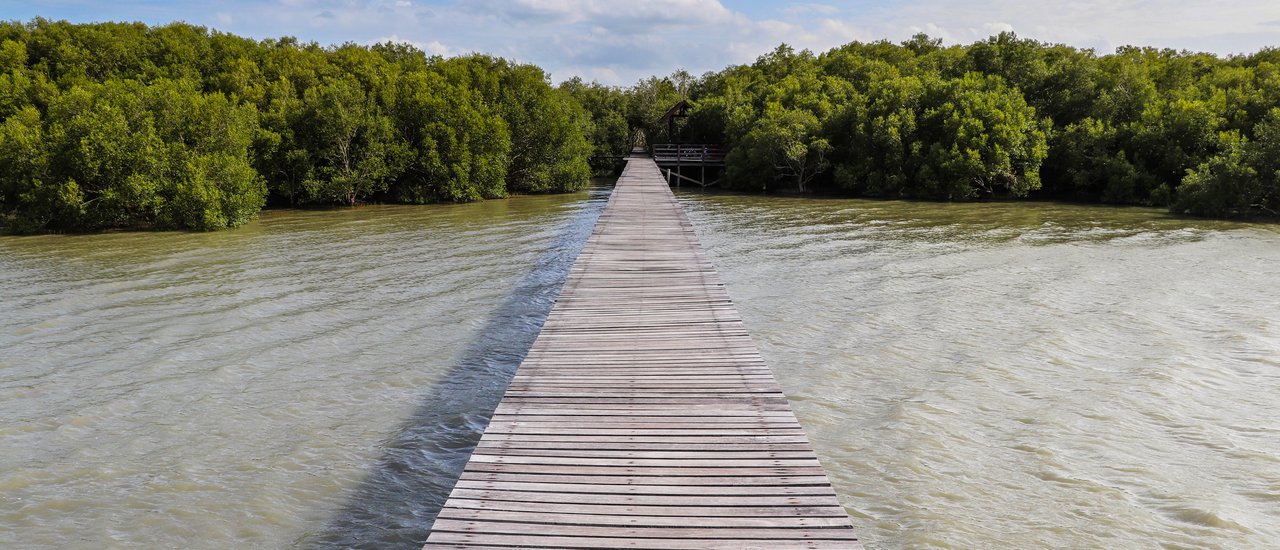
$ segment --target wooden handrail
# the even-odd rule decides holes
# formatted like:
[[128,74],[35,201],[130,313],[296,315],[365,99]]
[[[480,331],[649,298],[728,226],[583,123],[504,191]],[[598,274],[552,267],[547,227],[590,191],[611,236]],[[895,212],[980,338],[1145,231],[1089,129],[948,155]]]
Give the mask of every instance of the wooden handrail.
[[653,144],[651,153],[654,159],[660,162],[689,162],[694,163],[717,162],[723,162],[726,152],[725,148],[719,144]]

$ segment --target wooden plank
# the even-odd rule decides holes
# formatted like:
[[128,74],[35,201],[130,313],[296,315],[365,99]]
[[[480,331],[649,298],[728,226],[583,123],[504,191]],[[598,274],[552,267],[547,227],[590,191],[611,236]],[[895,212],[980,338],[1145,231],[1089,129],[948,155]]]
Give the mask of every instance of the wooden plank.
[[[438,519],[435,531],[465,533],[482,532],[486,533],[521,534],[536,532],[543,536],[596,537],[639,537],[659,539],[674,539],[707,538],[720,529],[676,527],[597,526],[593,525],[520,523],[500,521],[475,521],[448,519]],[[833,528],[740,528],[720,535],[727,538],[767,540],[844,540],[853,539],[852,529],[846,526]]]
[[848,518],[777,383],[750,338],[719,277],[701,249],[689,222],[652,160],[630,160],[553,307],[432,528],[426,548],[860,548]]
[[741,496],[707,495],[653,495],[556,493],[501,490],[476,490],[456,487],[450,494],[450,499],[496,500],[522,502],[536,502],[578,504],[625,504],[647,506],[837,506],[835,495],[796,495],[774,496],[761,495]]
[[450,507],[445,510],[476,509],[503,511],[537,512],[545,515],[558,514],[587,514],[682,518],[687,526],[693,523],[690,518],[763,517],[770,518],[809,517],[830,517],[848,521],[847,515],[841,510],[826,506],[673,506],[647,506],[616,503],[600,504],[576,504],[470,499],[459,498],[450,501]]
[[633,444],[645,444],[652,443],[685,445],[690,444],[702,444],[713,445],[724,444],[749,445],[771,443],[788,443],[807,444],[807,439],[802,435],[772,436],[757,435],[741,436],[709,435],[689,436],[677,438],[657,436],[624,436],[626,437],[558,434],[545,435],[485,433],[480,442],[501,442],[578,443],[610,444],[614,443]]
[[[764,517],[749,516],[707,517],[703,525],[707,527],[718,528],[742,527],[751,528],[769,527],[802,528],[845,527],[848,521],[843,518],[826,516],[780,516],[768,515]],[[601,526],[688,527],[688,519],[678,516],[648,516],[558,513],[557,517],[567,523],[578,525]],[[546,520],[546,515],[535,512],[496,510],[484,510],[459,508],[440,515],[445,519],[469,521],[501,521],[523,523],[530,523]]]
[[514,441],[482,441],[476,448],[475,453],[505,451],[514,453],[543,451],[570,452],[577,450],[589,450],[603,453],[622,452],[636,453],[653,452],[669,452],[673,451],[718,453],[735,452],[774,452],[803,451],[810,454],[814,450],[806,443],[727,443],[711,444],[610,442],[588,441]]
[[586,537],[544,536],[534,534],[522,535],[443,532],[428,539],[425,549],[452,548],[476,549],[481,548],[539,548],[569,550],[630,548],[648,550],[666,550],[694,548],[708,550],[739,550],[750,549],[791,550],[796,549],[817,550],[861,548],[856,540],[842,541],[817,540],[809,541],[795,541],[715,538],[701,539],[624,538],[602,537],[598,538]]
[[818,460],[811,456],[804,458],[772,459],[740,459],[722,458],[700,459],[676,459],[672,458],[648,459],[607,457],[602,458],[592,457],[526,456],[505,454],[495,455],[476,453],[471,457],[471,461],[479,463],[504,464],[523,464],[605,466],[686,468],[701,468],[725,466],[738,467],[765,468],[803,466],[818,466]]
[[[757,485],[784,485],[789,486],[824,485],[828,483],[825,476],[761,477],[743,477],[739,476],[717,477],[678,477],[590,476],[590,482],[599,485],[666,485],[715,487],[724,486]],[[536,473],[464,472],[458,481],[503,481],[547,483],[579,483],[583,481],[583,476]]]
[[825,475],[825,471],[819,466],[756,467],[735,467],[731,466],[705,467],[604,466],[562,465],[499,464],[483,462],[469,462],[465,471],[488,472],[526,472],[590,475],[623,476],[706,476],[710,477],[733,476],[800,476]]
[[686,449],[675,451],[625,449],[615,450],[585,449],[532,449],[504,446],[482,446],[475,450],[474,455],[488,455],[504,457],[517,456],[562,457],[585,457],[617,459],[622,458],[671,459],[703,459],[728,460],[774,458],[812,458],[813,453],[811,449],[789,450],[716,450],[690,451]]
[[645,485],[611,485],[597,484],[591,478],[578,478],[583,482],[575,483],[500,482],[460,480],[455,487],[459,488],[479,490],[499,490],[541,492],[672,495],[719,496],[760,495],[770,496],[789,495],[815,495],[834,496],[829,486],[799,485],[701,486]]

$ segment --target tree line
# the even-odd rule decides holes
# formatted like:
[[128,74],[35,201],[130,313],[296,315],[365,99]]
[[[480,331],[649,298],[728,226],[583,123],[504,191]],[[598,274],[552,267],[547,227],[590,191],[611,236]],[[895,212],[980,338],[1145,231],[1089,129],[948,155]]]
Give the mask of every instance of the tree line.
[[644,81],[630,89],[613,89],[614,100],[600,89],[569,86],[600,126],[619,118],[609,107],[661,96],[666,107],[685,96],[697,106],[674,137],[651,118],[632,122],[658,141],[715,142],[729,146],[725,186],[753,190],[782,189],[863,196],[958,200],[995,197],[1033,197],[1109,203],[1169,206],[1174,212],[1216,217],[1280,215],[1280,49],[1268,48],[1254,54],[1228,57],[1164,49],[1125,47],[1108,55],[1001,34],[975,44],[947,46],[922,34],[904,42],[852,43],[818,54],[782,46],[746,65],[733,66],[692,79],[685,73]]
[[[403,44],[323,46],[287,38],[257,41],[186,24],[153,27],[138,23],[75,24],[38,19],[0,24],[0,221],[9,231],[79,231],[146,227],[206,230],[240,225],[254,218],[264,205],[355,204],[364,201],[421,203],[494,199],[512,194],[581,190],[591,173],[613,168],[604,156],[627,154],[638,134],[650,141],[721,142],[729,147],[724,186],[737,189],[949,200],[1028,197],[1167,206],[1175,212],[1218,217],[1280,215],[1280,48],[1224,58],[1202,53],[1127,47],[1108,55],[1001,34],[973,44],[947,46],[922,34],[902,43],[855,42],[818,54],[783,45],[749,63],[694,77],[684,70],[619,88],[573,78],[554,87],[540,68],[479,54],[444,59]],[[681,98],[695,106],[672,137],[658,118]]]
[[265,204],[352,204],[367,200],[418,203],[479,200],[515,194],[580,190],[587,182],[591,117],[567,94],[553,87],[542,69],[481,54],[444,59],[401,44],[323,46],[287,38],[257,41],[182,23],[153,27],[138,23],[74,24],[37,19],[27,23],[0,23],[0,222],[15,231],[80,231],[144,227],[207,230],[240,225],[254,218]]

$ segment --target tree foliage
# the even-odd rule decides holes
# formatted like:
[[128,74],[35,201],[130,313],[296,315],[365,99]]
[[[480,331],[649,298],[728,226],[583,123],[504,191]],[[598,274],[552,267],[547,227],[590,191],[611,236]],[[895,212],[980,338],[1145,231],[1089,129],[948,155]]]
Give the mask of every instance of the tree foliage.
[[[1177,212],[1209,216],[1275,215],[1274,168],[1264,160],[1275,156],[1274,109],[1280,106],[1280,51],[1271,48],[1253,54],[1221,58],[1202,53],[1126,46],[1109,55],[1002,34],[973,44],[948,46],[923,34],[896,45],[887,41],[847,44],[817,55],[782,45],[747,65],[732,66],[691,80],[685,75],[645,79],[628,89],[607,89],[610,99],[590,98],[595,123],[620,116],[658,142],[677,137],[689,142],[723,143],[730,148],[724,185],[739,188],[954,200],[990,197],[1037,197],[1126,204],[1170,205]],[[681,97],[695,105],[680,136],[668,136],[656,117]],[[584,89],[580,82],[561,86]]]
[[1253,140],[1232,132],[1220,138],[1228,144],[1224,150],[1189,172],[1182,184],[1174,211],[1202,216],[1231,217],[1257,215],[1280,216],[1280,107],[1271,110],[1264,120],[1255,126]]
[[0,167],[6,204],[14,209],[13,225],[20,230],[93,230],[117,227],[147,226],[205,230],[237,225],[251,219],[263,205],[267,191],[262,179],[251,167],[249,150],[258,121],[253,107],[235,104],[222,95],[201,93],[189,80],[159,80],[146,84],[131,79],[78,85],[53,97],[44,113],[34,106],[26,106],[0,126]]
[[558,192],[578,190],[587,183],[592,120],[572,95],[552,87],[541,69],[481,55],[441,60],[404,44],[322,46],[289,38],[255,41],[185,24],[151,27],[141,24],[75,24],[37,19],[27,23],[0,23],[0,217],[0,224],[19,231],[81,231],[141,227],[207,230],[239,225],[253,219],[264,204],[352,204],[372,200],[420,203],[504,197],[513,192]]
[[[207,230],[246,224],[264,205],[353,204],[371,200],[413,203],[480,200],[522,193],[573,191],[611,163],[587,159],[625,155],[640,135],[648,141],[718,142],[730,147],[724,185],[739,188],[954,200],[990,197],[1038,197],[1132,204],[1169,205],[1175,212],[1209,216],[1278,215],[1280,136],[1280,49],[1224,58],[1192,52],[1126,46],[1108,55],[1002,34],[973,44],[948,46],[923,34],[901,43],[855,42],[818,54],[782,45],[752,62],[695,77],[682,69],[623,89],[572,79],[552,88],[542,69],[480,54],[443,60],[404,44],[322,46],[286,37],[257,41],[185,24],[152,27],[138,23],[75,24],[41,19],[0,24],[0,225],[16,231],[78,231],[141,227]],[[682,98],[694,108],[673,130],[658,119]]]

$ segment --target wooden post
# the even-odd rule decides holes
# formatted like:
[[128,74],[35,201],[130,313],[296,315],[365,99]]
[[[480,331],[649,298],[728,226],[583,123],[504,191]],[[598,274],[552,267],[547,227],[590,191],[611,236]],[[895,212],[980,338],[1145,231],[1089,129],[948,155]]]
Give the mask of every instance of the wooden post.
[[[681,169],[682,165],[682,147],[678,142],[676,145],[676,174],[684,175]],[[677,177],[676,183],[678,188],[680,187],[680,182]]]

